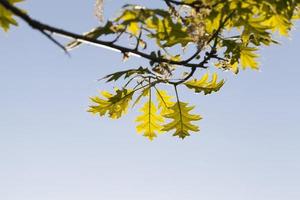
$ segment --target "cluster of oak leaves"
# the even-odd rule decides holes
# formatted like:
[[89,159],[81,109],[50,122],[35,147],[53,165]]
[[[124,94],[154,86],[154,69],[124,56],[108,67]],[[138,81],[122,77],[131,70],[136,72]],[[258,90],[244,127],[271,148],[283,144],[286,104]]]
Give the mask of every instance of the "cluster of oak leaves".
[[[261,46],[267,46],[278,43],[273,39],[277,35],[287,36],[295,20],[300,18],[300,0],[230,0],[226,1],[216,0],[169,0],[165,0],[169,8],[163,9],[152,9],[135,5],[125,5],[117,19],[107,21],[105,25],[93,29],[84,35],[90,38],[112,38],[108,36],[116,36],[112,44],[122,41],[121,37],[127,37],[136,43],[134,51],[142,52],[147,50],[150,42],[152,48],[149,66],[121,71],[105,76],[107,82],[119,81],[123,86],[115,88],[114,92],[102,91],[100,96],[92,97],[94,105],[90,106],[89,112],[103,116],[107,115],[114,120],[123,116],[131,106],[144,102],[140,109],[141,115],[136,118],[138,132],[151,140],[161,133],[174,131],[173,135],[182,138],[189,136],[191,132],[199,132],[199,127],[191,122],[200,120],[201,116],[190,113],[194,107],[180,100],[177,86],[183,85],[197,93],[202,93],[206,95],[219,91],[224,84],[224,80],[218,80],[218,73],[225,71],[231,71],[236,74],[243,68],[258,69],[257,52]],[[0,5],[0,27],[7,32],[10,25],[17,25],[12,13],[7,10]],[[198,68],[194,66],[189,78],[188,66],[167,62],[179,63],[186,60],[186,52],[190,52],[194,48],[198,53],[185,63],[201,63]],[[157,88],[160,84],[174,87],[174,94],[170,95],[167,91]],[[76,40],[67,45],[67,49],[73,49],[83,42]],[[102,0],[96,3],[100,10],[97,17],[102,18]],[[125,59],[131,55],[126,52],[122,52]],[[214,68],[215,73],[209,73],[207,68]],[[7,0],[13,4],[23,0]],[[180,52],[175,54],[170,52]]]

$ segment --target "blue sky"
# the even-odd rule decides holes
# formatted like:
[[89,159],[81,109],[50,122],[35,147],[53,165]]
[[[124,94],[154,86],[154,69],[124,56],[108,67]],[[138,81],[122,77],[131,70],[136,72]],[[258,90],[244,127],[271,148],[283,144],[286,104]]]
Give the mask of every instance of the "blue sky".
[[[298,80],[300,71],[299,62],[300,34],[299,25],[293,30],[289,39],[281,39],[282,45],[263,49],[261,53],[261,71],[243,71],[238,76],[226,75],[227,81],[221,92],[205,97],[182,91],[184,100],[189,101],[197,106],[196,111],[205,118],[200,122],[201,132],[190,137],[183,141],[166,134],[151,142],[136,134],[134,118],[137,113],[137,108],[124,118],[116,121],[92,116],[85,111],[90,103],[88,97],[96,94],[101,89],[112,89],[112,87],[96,81],[100,77],[121,68],[147,62],[133,59],[124,64],[119,54],[99,48],[87,46],[74,50],[69,57],[40,34],[20,21],[20,28],[14,28],[7,34],[0,32],[0,89],[1,93],[0,104],[0,199],[11,200],[64,200],[68,199],[77,200],[87,199],[92,200],[106,199],[111,200],[169,200],[193,199],[218,200],[280,200],[284,199],[295,200],[300,199],[300,158],[299,133],[300,93]],[[63,1],[53,0],[51,1],[28,1],[22,5],[33,16],[45,22],[77,32],[83,32],[98,24],[93,14],[93,1]],[[125,2],[119,0],[106,0],[106,16],[110,16]],[[160,1],[155,1],[151,6],[160,7]]]

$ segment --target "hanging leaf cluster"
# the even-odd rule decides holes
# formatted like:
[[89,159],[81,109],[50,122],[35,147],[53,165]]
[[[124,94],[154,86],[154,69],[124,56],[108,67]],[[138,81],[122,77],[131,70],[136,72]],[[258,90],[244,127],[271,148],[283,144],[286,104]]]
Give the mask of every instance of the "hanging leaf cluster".
[[[131,76],[136,77],[132,98],[134,107],[143,97],[146,101],[140,110],[142,114],[136,118],[138,132],[151,140],[163,133],[170,133],[181,138],[189,137],[192,132],[196,133],[200,130],[196,122],[201,120],[201,116],[193,113],[194,106],[179,100],[177,86],[182,85],[196,93],[208,95],[219,91],[226,82],[217,75],[225,71],[230,71],[236,74],[242,69],[259,69],[259,47],[278,43],[275,38],[279,35],[287,36],[293,25],[294,21],[299,18],[299,9],[300,1],[292,0],[285,1],[239,0],[222,1],[218,0],[203,1],[187,0],[180,1],[165,1],[167,6],[165,9],[152,9],[136,5],[125,5],[119,17],[109,22],[100,30],[114,30],[118,36],[123,35],[136,40],[136,51],[147,50],[148,42],[157,46],[157,51],[150,51],[149,65],[139,69],[117,72],[104,77],[108,81],[118,81],[122,76],[125,80]],[[158,89],[159,85],[168,85],[176,89],[171,97],[166,90]],[[196,48],[196,53],[187,56],[186,49]],[[187,70],[181,76],[175,71],[185,69]],[[156,93],[157,98],[153,99],[150,92]],[[213,74],[207,71],[211,68],[215,68]]]
[[[132,56],[137,56],[147,60],[148,64],[131,69],[125,69],[105,76],[102,80],[112,84],[116,89],[112,92],[102,90],[101,95],[91,98],[92,103],[89,112],[114,119],[118,119],[134,106],[139,106],[141,115],[136,118],[137,126],[137,132],[152,140],[162,133],[170,133],[181,138],[189,137],[192,132],[197,133],[200,129],[196,123],[202,119],[200,115],[195,114],[194,107],[187,102],[182,101],[179,89],[189,89],[192,93],[207,95],[218,92],[225,83],[223,72],[227,71],[237,74],[242,70],[248,69],[259,70],[259,50],[263,47],[279,43],[275,40],[281,36],[287,36],[295,23],[300,17],[300,0],[162,0],[156,2],[165,4],[157,8],[150,8],[143,6],[144,1],[140,1],[140,5],[134,5],[128,4],[123,6],[120,13],[116,18],[108,20],[102,26],[94,27],[80,37],[46,26],[42,26],[47,31],[62,34],[74,39],[64,46],[68,51],[85,43],[103,46],[119,51],[125,61]],[[16,25],[12,12],[6,9],[1,5],[4,0],[0,0],[0,27],[7,31],[11,24]],[[124,39],[128,39],[133,46],[124,45]],[[8,0],[12,5],[21,0]],[[101,19],[102,17],[103,1],[96,1],[101,3]]]

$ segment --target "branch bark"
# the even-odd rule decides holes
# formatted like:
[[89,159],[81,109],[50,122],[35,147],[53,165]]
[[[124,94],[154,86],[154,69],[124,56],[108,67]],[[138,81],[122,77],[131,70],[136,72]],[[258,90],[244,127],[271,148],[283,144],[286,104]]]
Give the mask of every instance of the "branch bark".
[[185,61],[176,61],[168,59],[163,58],[155,57],[150,54],[139,51],[138,50],[125,47],[109,42],[96,39],[89,38],[84,36],[80,34],[75,33],[59,28],[46,24],[32,18],[27,14],[22,11],[18,8],[11,4],[6,0],[0,0],[0,4],[5,8],[26,22],[30,26],[35,29],[41,32],[49,38],[53,42],[65,50],[65,48],[50,35],[55,34],[72,39],[75,39],[83,42],[97,45],[116,50],[124,54],[125,53],[133,54],[151,61],[159,63],[165,63],[182,66],[186,67],[197,68],[205,68],[205,67],[196,63],[192,63]]

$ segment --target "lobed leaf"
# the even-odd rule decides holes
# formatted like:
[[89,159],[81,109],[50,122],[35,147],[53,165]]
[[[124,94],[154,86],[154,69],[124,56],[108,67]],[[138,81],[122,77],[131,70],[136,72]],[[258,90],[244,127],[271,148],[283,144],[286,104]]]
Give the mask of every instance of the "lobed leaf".
[[134,93],[131,89],[124,89],[122,90],[116,89],[116,93],[112,94],[106,91],[103,91],[102,94],[103,98],[97,96],[95,97],[91,97],[92,102],[93,102],[97,105],[92,105],[88,111],[94,114],[98,114],[101,116],[108,114],[110,118],[115,119],[117,119],[127,112],[129,105],[129,103],[132,99],[132,97]]
[[193,106],[189,107],[187,103],[181,102],[177,102],[170,108],[171,112],[167,114],[164,115],[165,118],[168,118],[174,120],[169,123],[165,124],[162,130],[163,131],[170,131],[175,130],[175,132],[172,136],[177,136],[183,139],[188,136],[190,136],[190,131],[197,132],[199,131],[199,127],[191,123],[193,121],[197,121],[202,119],[200,115],[195,115],[188,113],[195,107]]
[[209,81],[209,75],[207,72],[201,79],[197,80],[198,79],[191,80],[183,84],[190,89],[194,89],[196,93],[201,93],[202,91],[205,95],[210,94],[213,92],[215,92],[219,91],[222,86],[223,86],[225,82],[224,80],[219,81],[219,82],[217,81],[218,77],[216,73],[213,73],[211,81]]
[[162,127],[161,123],[165,121],[164,120],[157,112],[158,110],[155,104],[149,100],[144,105],[140,110],[142,113],[141,115],[136,118],[136,122],[139,122],[139,125],[137,125],[136,129],[138,133],[141,133],[150,140],[153,140],[156,136],[157,138],[157,134],[162,133]]
[[257,63],[256,58],[259,56],[255,53],[257,50],[257,48],[249,47],[242,47],[240,53],[240,60],[242,68],[244,69],[248,67],[251,67],[249,68],[258,70],[258,61]]

